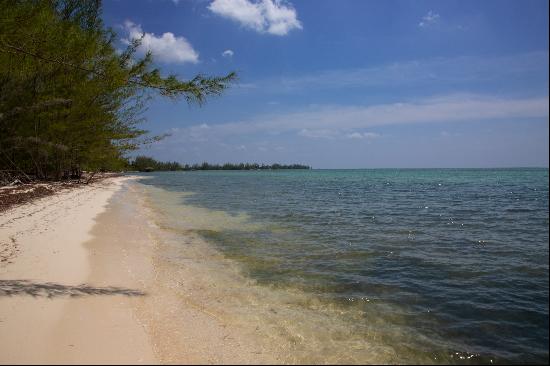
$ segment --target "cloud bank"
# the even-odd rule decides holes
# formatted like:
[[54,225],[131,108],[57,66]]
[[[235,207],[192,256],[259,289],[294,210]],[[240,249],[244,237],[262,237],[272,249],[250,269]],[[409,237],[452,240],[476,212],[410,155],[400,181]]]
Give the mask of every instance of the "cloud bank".
[[540,118],[548,118],[549,96],[523,99],[497,98],[480,95],[450,95],[428,98],[416,101],[366,106],[326,106],[304,111],[272,116],[262,116],[249,121],[234,122],[205,126],[198,125],[173,131],[175,139],[194,140],[222,139],[228,136],[269,135],[292,133],[305,138],[330,138],[371,139],[379,137],[378,133],[363,130],[392,125],[461,122],[477,122],[486,120]]

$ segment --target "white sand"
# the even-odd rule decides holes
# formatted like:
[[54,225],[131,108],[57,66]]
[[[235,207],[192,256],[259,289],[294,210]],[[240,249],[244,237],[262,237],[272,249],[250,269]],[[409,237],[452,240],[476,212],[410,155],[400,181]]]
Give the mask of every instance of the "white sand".
[[[128,363],[155,363],[156,359],[145,330],[135,319],[131,310],[133,301],[138,301],[139,296],[128,296],[110,293],[118,291],[101,290],[106,286],[125,286],[124,280],[117,276],[112,283],[102,285],[92,282],[92,263],[89,250],[84,244],[92,239],[91,231],[99,214],[104,211],[109,200],[127,178],[110,178],[100,183],[46,197],[2,213],[0,217],[0,252],[6,260],[0,264],[0,363]],[[77,287],[86,283],[90,287]],[[100,292],[96,297],[91,294]]]

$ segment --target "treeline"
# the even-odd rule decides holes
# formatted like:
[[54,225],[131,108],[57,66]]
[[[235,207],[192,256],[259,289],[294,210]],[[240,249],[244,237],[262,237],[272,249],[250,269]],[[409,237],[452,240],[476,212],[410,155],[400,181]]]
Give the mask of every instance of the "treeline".
[[176,162],[161,162],[149,157],[143,156],[137,156],[130,164],[129,169],[143,172],[150,171],[183,171],[206,170],[267,170],[290,169],[312,169],[308,165],[292,164],[288,165],[275,163],[271,165],[252,163],[242,163],[236,164],[232,163],[218,164],[212,164],[205,162],[198,164],[189,165],[189,164],[182,165]]
[[130,162],[128,169],[136,171],[144,172],[149,171],[176,171],[183,170],[183,166],[176,162],[161,162],[154,159],[150,157],[144,156],[137,156],[134,160]]
[[122,51],[117,50],[120,44],[114,31],[105,27],[101,19],[101,0],[0,0],[0,182],[16,177],[22,179],[58,179],[81,176],[82,171],[124,170],[128,164],[127,153],[141,146],[158,140],[163,136],[148,136],[142,126],[144,110],[151,97],[160,96],[200,104],[209,96],[222,93],[235,78],[234,72],[220,77],[197,76],[184,81],[174,75],[162,76],[161,71],[153,66],[153,57],[150,53],[137,57],[141,39],[134,40]]
[[187,163],[183,168],[183,170],[261,170],[294,169],[312,169],[306,165],[294,164],[286,165],[277,163],[270,165],[254,163],[240,163],[236,164],[232,163],[218,164],[210,164],[206,162],[200,164],[187,165]]

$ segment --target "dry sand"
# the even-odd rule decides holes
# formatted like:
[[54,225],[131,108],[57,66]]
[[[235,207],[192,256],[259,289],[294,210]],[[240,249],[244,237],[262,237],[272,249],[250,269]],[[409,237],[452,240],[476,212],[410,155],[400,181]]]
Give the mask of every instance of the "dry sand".
[[[156,359],[146,332],[135,319],[131,310],[134,302],[141,296],[141,291],[131,287],[131,282],[124,276],[114,276],[111,281],[97,282],[94,277],[95,273],[93,254],[83,244],[92,241],[91,231],[99,214],[104,211],[110,198],[122,185],[126,178],[111,178],[93,185],[68,191],[34,201],[3,213],[0,219],[0,242],[4,260],[0,265],[0,363],[137,363],[155,363]],[[114,271],[122,272],[123,268],[115,265]]]
[[158,242],[152,234],[154,226],[147,218],[146,209],[140,202],[139,193],[129,176],[105,179],[93,185],[66,191],[28,203],[0,214],[0,331],[0,364],[23,363],[104,363],[130,364],[139,363],[226,363],[275,363],[278,359],[262,348],[249,336],[202,309],[180,300],[166,284],[167,269],[159,264]]

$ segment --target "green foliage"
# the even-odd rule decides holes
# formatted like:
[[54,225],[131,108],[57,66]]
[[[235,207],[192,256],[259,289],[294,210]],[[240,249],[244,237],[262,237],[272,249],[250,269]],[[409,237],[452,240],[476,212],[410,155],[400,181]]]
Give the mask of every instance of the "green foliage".
[[117,37],[113,31],[104,27],[100,18],[101,2],[96,0],[0,0],[0,115],[0,171],[14,171],[39,178],[59,179],[71,175],[79,175],[81,170],[115,170],[123,168],[126,162],[125,154],[145,144],[159,139],[163,136],[144,138],[146,131],[139,127],[144,121],[142,114],[149,100],[157,95],[202,104],[209,96],[221,94],[235,79],[235,73],[220,77],[197,76],[189,80],[180,80],[174,75],[163,77],[160,70],[153,67],[153,56],[149,53],[140,58],[135,55],[141,40],[135,40],[122,52],[117,52],[114,43]]
[[147,171],[178,171],[182,170],[186,171],[193,170],[267,170],[290,169],[311,169],[308,165],[292,164],[290,165],[278,164],[269,165],[253,163],[240,163],[238,164],[226,163],[222,165],[216,164],[212,164],[205,162],[201,164],[185,165],[183,166],[176,162],[160,162],[150,157],[142,156],[137,156],[130,164],[130,169],[144,172]]
[[130,169],[139,171],[143,172],[148,171],[172,171],[183,170],[183,167],[179,163],[175,162],[160,162],[152,158],[144,156],[138,156],[130,163]]
[[306,165],[296,164],[288,164],[290,165],[280,164],[276,163],[271,165],[267,164],[249,163],[226,163],[222,165],[203,162],[202,164],[186,165],[184,166],[184,170],[268,170],[291,169],[310,169],[312,168]]

